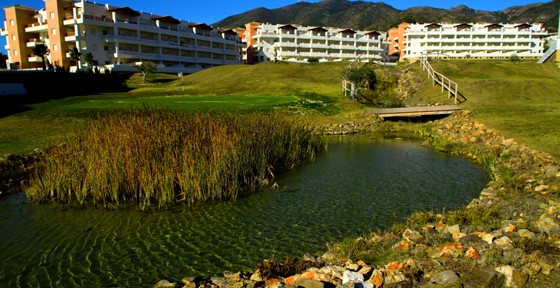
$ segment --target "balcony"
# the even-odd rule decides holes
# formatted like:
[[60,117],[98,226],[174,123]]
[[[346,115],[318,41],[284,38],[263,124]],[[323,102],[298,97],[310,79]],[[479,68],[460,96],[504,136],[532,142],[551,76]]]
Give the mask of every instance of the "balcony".
[[42,58],[38,56],[32,55],[28,57],[28,60],[30,63],[37,62],[41,63],[42,62]]
[[0,36],[7,36],[8,34],[7,29],[5,28],[1,29],[0,30]]
[[40,44],[44,44],[44,42],[38,39],[37,39],[31,38],[33,39],[29,39],[27,43],[26,41],[26,47],[31,48],[33,48]]
[[32,24],[28,24],[25,28],[25,32],[32,33],[45,32],[48,30],[48,26],[46,23],[42,24],[38,23],[34,23]]

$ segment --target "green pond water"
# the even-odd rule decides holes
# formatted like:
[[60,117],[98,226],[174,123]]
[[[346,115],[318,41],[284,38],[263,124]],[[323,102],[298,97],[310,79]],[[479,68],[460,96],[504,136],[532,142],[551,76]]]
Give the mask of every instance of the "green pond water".
[[222,271],[251,270],[260,260],[273,257],[299,256],[326,250],[326,243],[386,228],[419,210],[450,208],[466,205],[479,194],[487,180],[482,170],[466,160],[435,152],[413,141],[394,139],[372,139],[366,136],[328,138],[330,149],[315,160],[278,177],[276,181],[283,188],[278,191],[263,191],[243,197],[233,202],[217,203],[188,210],[141,213],[134,208],[111,211],[91,208],[78,210],[62,208],[54,204],[40,205],[28,203],[24,194],[13,195],[0,203],[0,287],[128,287],[151,286],[161,279],[179,280],[186,276],[221,276]]

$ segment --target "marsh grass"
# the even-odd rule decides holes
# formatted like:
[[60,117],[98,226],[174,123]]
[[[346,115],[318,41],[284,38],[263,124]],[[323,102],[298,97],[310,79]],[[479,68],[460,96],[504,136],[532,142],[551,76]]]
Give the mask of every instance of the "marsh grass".
[[252,113],[238,115],[214,112],[194,113],[186,114],[164,109],[145,108],[109,112],[87,123],[83,133],[73,141],[51,149],[38,169],[26,194],[33,200],[50,200],[80,206],[90,203],[107,207],[118,206],[127,203],[137,203],[142,210],[155,206],[161,208],[180,204],[189,206],[199,202],[235,199],[243,189],[252,190],[269,184],[274,172],[291,168],[307,158],[312,158],[324,147],[319,137],[310,129],[298,124],[295,119],[280,115],[267,115]]

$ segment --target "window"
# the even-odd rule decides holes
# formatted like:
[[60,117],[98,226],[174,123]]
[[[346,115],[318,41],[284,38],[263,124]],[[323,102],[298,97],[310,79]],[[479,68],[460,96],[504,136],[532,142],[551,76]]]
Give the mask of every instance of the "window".
[[16,35],[14,34],[12,34],[11,37],[13,41],[16,41]]
[[51,19],[55,19],[55,13],[54,12],[50,12],[50,17]]
[[104,51],[109,51],[109,47],[108,46],[104,46]]
[[57,44],[53,44],[53,49],[54,51],[58,51],[58,47]]
[[52,35],[56,35],[56,30],[54,27],[52,30],[51,28],[51,33]]
[[12,19],[11,18],[9,22],[11,26],[14,26],[15,24],[14,20]]
[[15,56],[19,55],[18,54],[18,51],[17,50],[13,50],[14,57]]

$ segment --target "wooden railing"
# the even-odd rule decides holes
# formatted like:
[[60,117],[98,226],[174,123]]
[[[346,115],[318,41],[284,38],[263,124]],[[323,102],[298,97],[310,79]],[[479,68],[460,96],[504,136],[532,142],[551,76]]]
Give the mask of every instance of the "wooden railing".
[[421,58],[422,69],[428,72],[428,77],[433,80],[433,85],[439,84],[442,89],[442,93],[447,90],[448,98],[454,97],[454,103],[457,104],[458,100],[458,96],[465,97],[459,94],[458,88],[458,84],[439,72],[435,71],[431,65],[428,60],[428,56],[424,54]]

